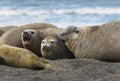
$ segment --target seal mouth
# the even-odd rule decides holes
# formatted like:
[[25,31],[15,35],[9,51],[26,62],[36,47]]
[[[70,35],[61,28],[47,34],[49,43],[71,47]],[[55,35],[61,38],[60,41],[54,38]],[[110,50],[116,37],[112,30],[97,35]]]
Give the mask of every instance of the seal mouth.
[[45,54],[44,53],[45,58],[47,54],[48,56],[51,51],[50,49],[42,49],[42,50]]
[[49,49],[43,49],[44,51],[49,52],[51,50]]
[[43,48],[44,51],[50,51],[50,48]]
[[31,39],[30,40],[30,36],[24,35],[23,38],[23,40],[25,43],[29,43]]

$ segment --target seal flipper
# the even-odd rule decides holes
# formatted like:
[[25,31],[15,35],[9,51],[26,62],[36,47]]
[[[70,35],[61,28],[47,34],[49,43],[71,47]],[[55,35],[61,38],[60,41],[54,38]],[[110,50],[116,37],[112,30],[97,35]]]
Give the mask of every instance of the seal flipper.
[[0,64],[3,65],[4,64],[4,60],[1,56],[0,58]]

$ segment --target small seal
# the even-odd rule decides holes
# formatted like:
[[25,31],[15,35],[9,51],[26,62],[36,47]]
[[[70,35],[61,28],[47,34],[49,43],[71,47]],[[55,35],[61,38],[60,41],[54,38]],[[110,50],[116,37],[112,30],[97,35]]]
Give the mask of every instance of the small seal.
[[61,40],[56,36],[48,36],[44,38],[41,43],[41,53],[44,58],[55,60],[57,59],[70,58],[74,58],[74,56],[68,49],[65,45],[63,41]]

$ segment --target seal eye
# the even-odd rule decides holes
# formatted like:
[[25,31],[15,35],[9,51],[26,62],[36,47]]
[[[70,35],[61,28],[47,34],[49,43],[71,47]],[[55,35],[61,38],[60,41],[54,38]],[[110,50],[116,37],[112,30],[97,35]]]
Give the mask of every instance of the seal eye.
[[44,41],[41,42],[44,43]]
[[53,44],[55,42],[53,41],[49,42]]
[[31,31],[32,34],[34,34],[34,31]]

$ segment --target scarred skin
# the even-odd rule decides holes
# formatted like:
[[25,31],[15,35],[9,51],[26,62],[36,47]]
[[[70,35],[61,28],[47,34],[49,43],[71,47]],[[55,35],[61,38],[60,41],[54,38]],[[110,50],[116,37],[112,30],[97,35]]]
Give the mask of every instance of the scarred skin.
[[41,53],[44,58],[55,60],[57,59],[70,58],[74,58],[74,56],[67,48],[64,44],[63,41],[62,41],[56,36],[47,36],[42,40],[41,45]]
[[39,30],[27,29],[22,32],[21,36],[23,47],[31,51],[40,57],[42,56],[41,53],[40,49],[41,47],[41,42],[45,36],[52,35],[56,35],[63,30],[60,28],[46,28],[48,29]]
[[51,24],[45,23],[32,23],[34,24],[29,24],[23,25],[19,27],[14,28],[10,30],[9,30],[2,35],[0,39],[0,42],[5,43],[5,44],[17,47],[19,47],[23,48],[21,37],[21,35],[22,31],[26,29],[30,29],[41,30],[47,28],[55,28],[57,27]]
[[0,63],[6,65],[20,68],[24,68],[35,69],[42,69],[46,68],[57,69],[56,66],[55,66],[49,62],[49,61],[42,58],[40,58],[33,53],[28,50],[21,48],[15,47],[0,43]]
[[59,34],[59,38],[65,41],[65,44],[68,48],[75,56],[77,58],[88,58],[100,60],[105,61],[109,61],[113,62],[116,61],[120,61],[120,23],[119,21],[117,22],[112,22],[108,23],[98,26],[92,26],[82,27],[74,29],[72,29],[72,32],[66,31],[70,28],[69,27],[65,30]]

